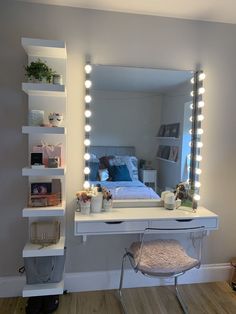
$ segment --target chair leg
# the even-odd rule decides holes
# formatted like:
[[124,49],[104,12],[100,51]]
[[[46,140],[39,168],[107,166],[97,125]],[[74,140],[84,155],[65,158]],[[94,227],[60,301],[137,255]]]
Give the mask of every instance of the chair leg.
[[128,254],[126,252],[123,257],[122,262],[120,278],[119,290],[118,291],[119,299],[121,303],[124,314],[127,314],[128,313],[123,299],[122,290],[123,285],[124,271],[124,266],[126,258]]
[[176,277],[174,278],[175,282],[175,285],[176,295],[179,302],[182,308],[184,313],[187,314],[189,313],[188,310],[187,306],[184,301],[179,291],[178,286],[178,282],[177,284],[178,277]]

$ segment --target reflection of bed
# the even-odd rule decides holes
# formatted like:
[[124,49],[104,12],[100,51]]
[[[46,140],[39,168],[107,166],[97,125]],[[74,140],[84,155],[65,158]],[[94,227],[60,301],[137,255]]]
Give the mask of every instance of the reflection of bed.
[[[91,181],[90,183],[94,185],[100,184],[110,190],[113,196],[114,200],[149,199],[156,200],[161,198],[155,193],[153,189],[144,185],[141,181],[137,180],[138,179],[137,175],[132,177],[132,181]],[[91,151],[90,149],[91,154],[95,155],[98,159],[104,156],[115,156],[119,157],[121,156],[125,158],[125,156],[131,156],[129,157],[135,156],[135,148],[131,146],[91,146]],[[136,172],[138,172],[138,168],[136,168]],[[129,169],[130,171],[130,167],[128,165]]]

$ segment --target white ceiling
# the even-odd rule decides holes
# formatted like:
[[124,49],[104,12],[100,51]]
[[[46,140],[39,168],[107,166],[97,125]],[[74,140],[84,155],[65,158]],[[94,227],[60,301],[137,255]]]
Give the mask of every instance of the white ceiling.
[[58,5],[74,7],[120,12],[124,12],[137,14],[154,15],[159,16],[181,18],[195,20],[210,21],[236,24],[236,0],[18,0],[35,3],[40,3],[52,5]]

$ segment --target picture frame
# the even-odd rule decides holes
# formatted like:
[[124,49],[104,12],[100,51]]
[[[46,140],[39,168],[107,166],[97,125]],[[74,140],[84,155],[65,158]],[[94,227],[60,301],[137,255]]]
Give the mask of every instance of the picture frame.
[[169,136],[171,137],[178,138],[179,136],[180,123],[173,123],[175,124],[171,124],[169,125],[170,129],[170,134]]
[[170,146],[164,145],[159,145],[157,153],[157,157],[165,159],[169,160],[167,159],[169,159],[170,151]]
[[171,146],[170,149],[169,160],[172,161],[177,162],[178,158],[179,147],[177,146]]
[[51,194],[52,190],[52,183],[50,182],[38,182],[34,183],[31,183],[31,195],[42,195]]
[[165,137],[170,137],[171,135],[170,136],[171,132],[171,124],[169,124],[165,126],[164,138]]
[[157,137],[164,137],[166,125],[161,125],[158,132]]

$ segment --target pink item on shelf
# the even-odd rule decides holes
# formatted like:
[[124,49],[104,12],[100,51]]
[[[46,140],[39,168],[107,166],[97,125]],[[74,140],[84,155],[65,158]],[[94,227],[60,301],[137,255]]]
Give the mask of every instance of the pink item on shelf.
[[64,165],[64,161],[62,157],[62,145],[60,144],[54,145],[50,145],[46,143],[42,143],[42,145],[39,145],[33,146],[32,151],[34,153],[42,153],[43,155],[43,163],[47,168],[48,166],[48,158],[52,158],[59,157],[59,167],[61,167]]

